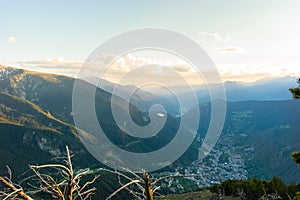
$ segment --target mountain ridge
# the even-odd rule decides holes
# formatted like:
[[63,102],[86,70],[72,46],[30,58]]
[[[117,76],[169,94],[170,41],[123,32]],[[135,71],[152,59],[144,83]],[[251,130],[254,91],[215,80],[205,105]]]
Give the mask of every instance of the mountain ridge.
[[[207,186],[226,179],[244,179],[255,177],[270,179],[276,174],[287,183],[300,179],[296,174],[297,167],[290,158],[290,153],[300,148],[297,134],[300,129],[295,120],[299,113],[299,102],[290,100],[274,101],[247,100],[239,102],[227,102],[227,114],[224,129],[218,142],[209,156],[202,161],[198,161],[198,150],[201,145],[205,136],[211,115],[211,107],[210,102],[200,103],[201,120],[196,138],[190,147],[181,158],[163,170],[165,172],[171,172],[178,171],[182,173],[191,173],[196,171],[202,177],[201,181],[193,180],[201,186]],[[90,155],[72,132],[74,125],[72,113],[72,92],[75,79],[63,76],[49,75],[20,71],[14,72],[15,69],[11,68],[7,71],[3,66],[0,72],[0,117],[1,122],[9,121],[13,123],[0,123],[0,142],[6,143],[0,149],[1,154],[8,163],[2,163],[1,167],[5,172],[5,164],[12,165],[14,169],[22,166],[23,171],[27,164],[37,162],[44,163],[47,159],[51,161],[51,156],[63,152],[65,143],[73,149],[77,159],[74,163],[81,167],[99,167],[99,162]],[[167,113],[167,123],[158,138],[151,138],[151,140],[142,140],[138,138],[132,138],[118,127],[113,118],[111,111],[111,100],[112,94],[98,87],[95,96],[98,120],[107,132],[110,140],[119,147],[132,152],[148,152],[159,149],[173,138],[181,117]],[[130,107],[131,116],[137,124],[142,125],[149,123],[149,113],[148,108],[158,97],[150,96],[154,98],[141,108],[136,104],[121,100],[118,105],[121,110]],[[23,161],[17,164],[16,159],[26,153],[36,156],[41,153],[41,158],[35,160],[25,156]],[[26,107],[32,107],[33,103],[43,114],[36,113],[37,111],[26,112]],[[36,121],[48,129],[39,129],[35,126],[30,125],[30,120]],[[170,106],[175,104],[170,103],[167,99],[162,100]],[[148,100],[141,96],[140,103]],[[18,127],[20,119],[25,125]],[[7,111],[8,107],[19,111]],[[8,118],[14,112],[14,120]],[[279,157],[284,161],[283,165],[277,157]],[[274,154],[267,153],[271,148]],[[9,114],[4,116],[3,111]],[[30,117],[33,112],[36,116]],[[59,121],[52,120],[51,116]],[[20,167],[18,172],[23,173]],[[40,116],[46,117],[45,121]],[[52,127],[48,128],[51,121]],[[27,120],[23,121],[24,115]],[[14,100],[18,102],[13,105]],[[19,106],[24,104],[28,106]]]

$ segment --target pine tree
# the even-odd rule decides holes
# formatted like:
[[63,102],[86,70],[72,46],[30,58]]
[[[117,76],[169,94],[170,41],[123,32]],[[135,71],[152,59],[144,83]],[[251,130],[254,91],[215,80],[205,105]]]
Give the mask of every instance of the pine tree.
[[296,162],[300,168],[300,152],[293,152],[292,155],[294,162]]
[[[300,99],[300,77],[298,80],[298,85],[299,83],[298,87],[294,88],[290,88],[289,90],[292,94],[294,99]],[[298,152],[294,152],[292,153],[292,157],[295,163],[296,162],[300,168],[300,151]],[[300,192],[297,192],[295,198],[294,196],[294,200],[300,200]]]
[[[299,86],[296,88],[290,88],[289,90],[292,94],[295,99],[300,99],[300,79],[299,77],[298,82]],[[293,160],[297,163],[300,168],[300,152],[293,152],[292,155]]]
[[300,77],[298,80],[298,85],[299,83],[298,87],[294,88],[290,88],[289,91],[292,93],[293,97],[293,98],[298,99],[300,99]]

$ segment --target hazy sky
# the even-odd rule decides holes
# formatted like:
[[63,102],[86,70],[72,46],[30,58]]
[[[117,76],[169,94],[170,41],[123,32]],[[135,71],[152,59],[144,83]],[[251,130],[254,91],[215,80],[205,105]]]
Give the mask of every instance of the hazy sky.
[[[46,1],[30,0],[25,1],[19,0],[0,0],[0,64],[9,64],[38,70],[75,75],[81,64],[96,47],[109,38],[122,32],[138,28],[151,27],[170,29],[186,35],[195,41],[206,50],[218,68],[224,80],[234,80],[251,81],[259,78],[300,74],[300,1],[258,0],[240,1],[228,0],[224,1],[218,0],[207,1],[195,0],[168,0],[136,0],[118,1],[114,0],[98,1],[50,0]],[[150,58],[137,58],[151,60],[156,59],[150,56]]]

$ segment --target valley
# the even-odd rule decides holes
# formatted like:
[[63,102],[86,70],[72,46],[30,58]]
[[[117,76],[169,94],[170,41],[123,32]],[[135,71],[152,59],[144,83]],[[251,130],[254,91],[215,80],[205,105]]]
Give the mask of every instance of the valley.
[[[300,181],[300,171],[291,159],[291,153],[300,149],[300,125],[297,119],[300,112],[300,102],[292,100],[274,100],[270,101],[262,100],[233,101],[227,103],[227,112],[225,124],[218,142],[208,156],[201,160],[198,159],[199,149],[203,143],[211,115],[211,102],[200,103],[200,109],[201,119],[195,140],[182,157],[169,166],[156,172],[157,175],[175,174],[179,173],[190,176],[184,179],[192,182],[195,187],[208,187],[229,179],[244,180],[254,177],[269,180],[274,176],[278,176],[287,184]],[[14,68],[1,66],[0,71],[0,143],[1,163],[0,170],[1,174],[6,173],[6,165],[9,165],[16,174],[22,174],[27,168],[28,164],[49,162],[52,158],[61,156],[66,144],[70,147],[75,156],[74,163],[78,170],[88,168],[98,173],[96,169],[104,166],[87,151],[79,139],[73,120],[72,105],[72,92],[74,79],[63,76],[33,72]],[[174,110],[170,110],[171,114],[167,113],[167,122],[157,136],[146,139],[135,138],[126,134],[115,123],[110,108],[111,93],[98,87],[96,94],[96,108],[99,122],[107,133],[108,138],[121,148],[135,152],[150,152],[161,148],[170,142],[177,130],[180,118]],[[143,91],[139,91],[132,102],[119,103],[119,107],[129,105],[132,118],[140,125],[146,125],[149,121],[149,113],[146,109],[158,98],[155,94],[148,93],[143,97]],[[184,192],[189,190],[184,183],[180,184],[170,180],[169,183],[163,182],[162,186],[174,185],[172,192]],[[174,102],[165,97],[159,101],[168,108],[172,108]],[[148,104],[140,109],[144,100]],[[192,111],[192,107],[187,113]]]

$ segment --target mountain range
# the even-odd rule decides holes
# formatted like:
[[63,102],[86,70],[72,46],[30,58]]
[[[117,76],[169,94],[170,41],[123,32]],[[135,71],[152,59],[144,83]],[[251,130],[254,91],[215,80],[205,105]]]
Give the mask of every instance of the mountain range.
[[[228,179],[246,179],[252,177],[271,179],[274,175],[278,176],[287,183],[300,180],[300,173],[291,158],[291,152],[300,150],[300,126],[298,117],[300,113],[300,102],[292,99],[287,89],[295,85],[296,78],[292,77],[265,80],[250,84],[243,84],[235,82],[225,82],[227,111],[225,124],[220,138],[216,146],[204,160],[198,160],[198,150],[201,146],[207,130],[211,115],[211,105],[208,91],[205,86],[193,87],[199,102],[201,119],[195,140],[181,158],[171,165],[156,173],[165,172],[198,173],[201,178],[195,178],[193,181],[200,186],[207,186]],[[62,156],[66,144],[68,145],[74,154],[74,165],[80,168],[95,168],[103,166],[85,148],[79,138],[73,121],[72,104],[72,97],[74,78],[57,75],[34,72],[10,67],[0,66],[0,151],[1,159],[0,174],[6,173],[6,165],[9,165],[16,174],[21,174],[27,170],[28,164],[38,164],[51,162],[51,158]],[[128,103],[120,97],[120,102],[117,106],[124,110],[129,105],[131,116],[136,123],[143,126],[150,122],[148,108],[156,102],[165,106],[167,120],[163,128],[156,136],[145,139],[136,138],[128,135],[120,129],[115,122],[111,110],[111,103],[113,83],[106,81],[102,88],[97,88],[95,99],[98,118],[100,124],[106,130],[108,138],[116,145],[129,151],[138,152],[150,152],[161,148],[170,142],[177,130],[182,116],[179,112],[179,106],[174,97],[160,92],[157,88],[150,91],[138,90]],[[177,86],[181,91],[180,95],[188,100],[190,94],[184,92],[186,88]],[[190,104],[189,107],[183,108],[185,114],[191,113],[196,105]],[[131,86],[122,86],[124,92]]]

